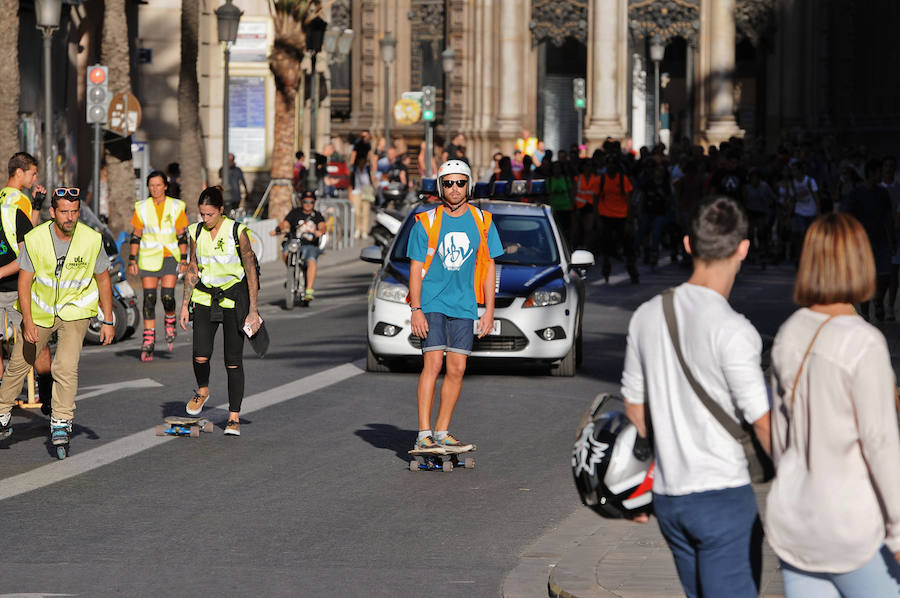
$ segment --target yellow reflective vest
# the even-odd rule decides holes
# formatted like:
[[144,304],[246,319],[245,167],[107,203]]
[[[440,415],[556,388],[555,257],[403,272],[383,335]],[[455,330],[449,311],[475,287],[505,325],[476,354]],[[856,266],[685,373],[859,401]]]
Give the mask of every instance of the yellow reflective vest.
[[[0,204],[5,205],[10,205],[21,208],[30,221],[33,207],[30,198],[20,190],[13,187],[5,187],[0,190]],[[23,202],[27,210],[22,206]]]
[[[234,220],[223,217],[215,240],[201,222],[192,224],[188,228],[190,237],[196,240],[196,251],[200,280],[206,287],[217,287],[225,291],[240,282],[245,275],[241,257],[236,247],[238,240],[234,238]],[[194,303],[206,306],[211,306],[211,295],[194,287],[191,298]],[[232,299],[224,298],[218,304],[223,308],[233,308],[235,304]],[[238,224],[238,236],[249,230],[244,224]],[[197,227],[201,227],[198,237]]]
[[19,248],[17,240],[18,237],[17,232],[16,220],[18,208],[14,205],[0,204],[0,223],[3,229],[6,242],[14,252],[17,257],[19,253]]
[[135,210],[144,225],[139,250],[138,265],[141,270],[153,272],[162,269],[165,248],[177,259],[180,259],[181,254],[178,244],[176,228],[175,224],[178,218],[186,210],[184,201],[165,196],[164,205],[161,222],[159,221],[154,200],[150,198],[135,203]]
[[[53,325],[56,315],[66,321],[71,321],[90,318],[98,313],[99,292],[94,276],[94,270],[99,253],[102,249],[102,238],[100,234],[82,223],[76,223],[71,242],[59,275],[56,275],[57,261],[52,238],[54,221],[48,221],[34,228],[25,235],[24,244],[34,268],[34,276],[31,291],[31,311],[34,324],[48,328]],[[20,309],[17,301],[16,308]]]

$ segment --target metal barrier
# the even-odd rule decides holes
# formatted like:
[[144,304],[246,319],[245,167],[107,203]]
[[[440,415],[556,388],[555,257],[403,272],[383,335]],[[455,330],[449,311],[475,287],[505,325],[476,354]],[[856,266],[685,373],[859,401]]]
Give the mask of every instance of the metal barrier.
[[329,235],[328,247],[335,250],[354,246],[354,235],[355,211],[351,203],[348,199],[336,197],[324,197],[316,201],[316,208],[325,218]]

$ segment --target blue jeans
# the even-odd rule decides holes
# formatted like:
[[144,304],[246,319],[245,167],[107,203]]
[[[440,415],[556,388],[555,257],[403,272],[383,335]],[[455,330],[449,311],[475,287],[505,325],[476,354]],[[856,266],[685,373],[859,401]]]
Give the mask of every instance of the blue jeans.
[[894,598],[900,595],[900,565],[887,547],[883,547],[869,561],[856,570],[841,574],[810,572],[798,569],[783,561],[781,563],[786,598]]
[[762,528],[758,515],[756,500],[751,485],[741,487],[695,493],[679,496],[653,494],[654,512],[658,519],[661,531],[671,550],[682,586],[688,598],[729,596],[735,598],[757,598],[762,560]]
[[474,323],[473,319],[450,317],[438,312],[429,312],[424,314],[429,327],[426,338],[422,341],[422,351],[425,352],[438,350],[470,355],[474,339]]

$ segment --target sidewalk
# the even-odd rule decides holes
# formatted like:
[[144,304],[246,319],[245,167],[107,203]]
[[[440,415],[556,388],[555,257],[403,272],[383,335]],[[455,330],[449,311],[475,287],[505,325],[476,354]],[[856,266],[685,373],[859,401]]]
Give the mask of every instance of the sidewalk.
[[[523,552],[518,566],[505,578],[501,593],[506,598],[607,598],[666,598],[684,595],[679,582],[672,557],[654,519],[643,525],[623,520],[603,519],[586,507],[582,507],[561,523],[557,529],[541,538]],[[763,567],[760,595],[767,598],[785,596],[777,558],[767,543],[763,544]],[[900,322],[885,322],[876,324],[886,337],[895,372],[900,372]],[[769,483],[755,487],[761,517],[765,517],[764,506]],[[576,491],[566,488],[560,491]]]

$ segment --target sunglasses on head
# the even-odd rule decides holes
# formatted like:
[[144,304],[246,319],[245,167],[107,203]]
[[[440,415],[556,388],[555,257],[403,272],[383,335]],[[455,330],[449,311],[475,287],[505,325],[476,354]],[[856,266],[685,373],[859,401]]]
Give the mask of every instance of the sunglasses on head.
[[457,187],[461,188],[465,187],[468,183],[468,181],[464,179],[462,180],[446,180],[446,179],[441,181],[444,188],[448,189],[452,188],[455,183]]
[[79,197],[80,193],[80,189],[75,187],[69,188],[63,188],[65,187],[55,189],[55,195],[58,197],[64,197],[68,196],[73,197]]

